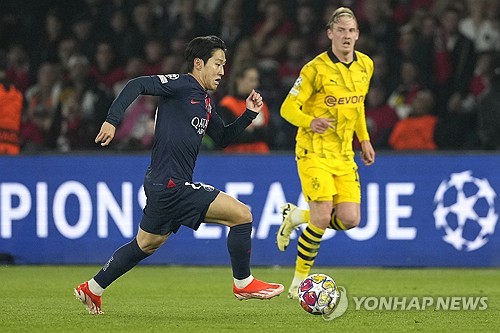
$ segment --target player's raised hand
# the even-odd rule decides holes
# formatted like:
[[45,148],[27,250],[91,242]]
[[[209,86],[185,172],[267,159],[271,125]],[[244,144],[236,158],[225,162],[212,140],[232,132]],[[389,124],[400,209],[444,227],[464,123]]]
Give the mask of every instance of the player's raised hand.
[[316,118],[311,121],[310,126],[310,127],[312,131],[317,133],[322,134],[329,128],[330,128],[334,129],[335,127],[334,122],[335,124],[336,120],[331,118]]
[[96,143],[101,143],[101,146],[107,146],[111,142],[114,137],[116,128],[111,124],[107,122],[104,122],[101,127],[100,131],[96,137],[95,140]]
[[252,91],[249,95],[246,100],[246,108],[250,110],[255,112],[259,112],[262,110],[263,104],[263,99],[261,95],[259,93],[252,89]]

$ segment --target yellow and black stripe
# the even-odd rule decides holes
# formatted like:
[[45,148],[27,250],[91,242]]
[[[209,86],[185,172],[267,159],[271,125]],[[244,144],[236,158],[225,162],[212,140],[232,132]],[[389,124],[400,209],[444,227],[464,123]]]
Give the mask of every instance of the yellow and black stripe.
[[329,225],[329,228],[340,231],[344,231],[347,230],[347,229],[339,218],[334,214],[332,214],[332,218]]
[[325,231],[313,225],[309,222],[307,227],[303,231],[301,235],[298,240],[298,251],[296,265],[296,272],[300,276],[308,276],[309,271],[313,264],[317,255],[320,245],[321,239]]

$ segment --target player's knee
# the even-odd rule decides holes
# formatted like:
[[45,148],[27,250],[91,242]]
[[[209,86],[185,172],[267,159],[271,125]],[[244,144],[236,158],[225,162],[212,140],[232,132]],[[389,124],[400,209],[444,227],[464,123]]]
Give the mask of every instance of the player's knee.
[[145,253],[149,255],[153,254],[153,253],[163,245],[167,238],[168,238],[169,234],[152,238],[148,238],[138,239],[138,244],[141,250]]
[[342,214],[342,216],[337,216],[345,227],[348,229],[351,229],[357,227],[360,223],[360,215],[355,212],[350,212],[348,213]]
[[141,250],[145,253],[149,255],[153,254],[161,245],[153,244],[145,244],[144,247],[141,247]]
[[313,225],[322,229],[324,229],[328,228],[331,218],[332,217],[328,214],[323,214],[319,215],[314,218],[311,215],[311,222]]
[[249,208],[247,206],[243,205],[235,212],[234,217],[234,224],[236,225],[249,223],[253,221],[253,217],[251,212]]
[[250,210],[247,206],[245,206],[241,213],[241,218],[242,224],[244,223],[248,223],[253,221],[253,216]]

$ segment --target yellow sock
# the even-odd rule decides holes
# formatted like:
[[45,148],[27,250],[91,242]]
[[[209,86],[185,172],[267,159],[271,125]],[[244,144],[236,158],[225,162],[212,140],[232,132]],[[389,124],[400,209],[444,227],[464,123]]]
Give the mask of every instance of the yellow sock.
[[330,229],[339,230],[347,230],[348,228],[344,226],[344,225],[340,219],[334,214],[332,214],[332,218],[330,222],[329,227]]
[[303,278],[307,277],[317,255],[320,245],[321,239],[325,231],[322,229],[315,226],[308,222],[308,226],[304,229],[301,235],[298,240],[298,252],[297,256],[295,272],[295,276],[303,279]]

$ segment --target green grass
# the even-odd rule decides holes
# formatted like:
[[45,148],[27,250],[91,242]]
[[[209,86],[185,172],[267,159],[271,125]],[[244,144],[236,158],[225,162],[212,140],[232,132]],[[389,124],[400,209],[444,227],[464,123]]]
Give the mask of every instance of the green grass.
[[[331,276],[348,291],[349,308],[343,316],[332,321],[325,321],[321,317],[309,315],[301,309],[297,302],[287,299],[285,294],[269,301],[255,300],[240,302],[233,297],[231,291],[231,270],[226,267],[139,266],[119,279],[107,290],[103,299],[104,316],[89,316],[81,304],[73,298],[72,289],[78,283],[92,276],[100,268],[95,266],[4,266],[0,268],[0,332],[256,332],[414,332],[487,332],[498,331],[500,326],[500,271],[496,269],[395,269],[373,268],[316,268],[313,272],[322,272]],[[397,311],[356,309],[353,298],[364,296],[432,297],[445,296],[488,296],[488,309],[481,311],[436,311],[432,306],[423,311]],[[293,272],[292,268],[259,268],[253,268],[254,275],[261,279],[288,284]]]

